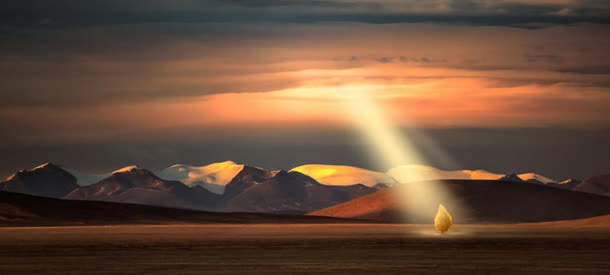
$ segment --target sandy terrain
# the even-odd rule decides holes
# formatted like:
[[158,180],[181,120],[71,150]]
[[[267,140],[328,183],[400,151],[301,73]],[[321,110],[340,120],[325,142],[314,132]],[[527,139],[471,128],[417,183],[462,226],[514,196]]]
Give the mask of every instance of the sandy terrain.
[[[407,195],[415,190],[419,184],[432,184],[428,182],[411,182],[389,188],[324,209],[310,213],[308,215],[344,218],[354,218],[367,219],[388,222],[428,222],[429,217],[434,217],[439,204],[443,204],[457,221],[465,223],[526,223],[581,219],[604,215],[610,215],[610,197],[555,188],[542,185],[501,181],[479,180],[448,180],[436,183],[444,191],[417,203],[421,209],[417,210],[419,217],[415,217],[405,209],[405,202],[414,198]],[[453,210],[461,209],[461,213]],[[411,219],[405,220],[409,215]]]
[[610,215],[605,215],[583,219],[571,220],[556,221],[535,223],[524,224],[522,225],[532,226],[555,227],[566,227],[577,228],[600,227],[606,227],[610,228]]
[[582,228],[510,225],[455,225],[449,233],[442,235],[435,232],[432,225],[364,224],[260,224],[256,225],[207,225],[48,227],[0,228],[0,274],[26,274],[30,273],[63,274],[95,273],[102,274],[118,273],[137,274],[203,274],[336,273],[403,274],[407,272],[456,273],[513,273],[517,272],[542,273],[562,272],[578,274],[610,270],[608,255],[610,248],[610,228]]

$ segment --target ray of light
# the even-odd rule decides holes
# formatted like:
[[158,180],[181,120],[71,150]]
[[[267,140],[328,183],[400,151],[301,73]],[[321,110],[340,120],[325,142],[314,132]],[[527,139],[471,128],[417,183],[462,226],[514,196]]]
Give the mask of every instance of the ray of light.
[[[426,161],[407,137],[402,135],[394,125],[385,111],[384,106],[379,104],[372,98],[366,89],[356,89],[352,97],[347,100],[347,111],[353,122],[361,132],[366,143],[370,145],[369,154],[380,166],[389,167],[410,164],[421,164],[426,165]],[[419,223],[432,223],[439,204],[445,205],[456,218],[457,223],[466,216],[464,209],[447,188],[447,184],[439,181],[429,181],[421,182],[402,183],[395,187],[397,191],[391,193],[396,195],[396,200],[406,215],[404,219],[408,222]],[[410,178],[421,178],[425,175],[404,175]]]

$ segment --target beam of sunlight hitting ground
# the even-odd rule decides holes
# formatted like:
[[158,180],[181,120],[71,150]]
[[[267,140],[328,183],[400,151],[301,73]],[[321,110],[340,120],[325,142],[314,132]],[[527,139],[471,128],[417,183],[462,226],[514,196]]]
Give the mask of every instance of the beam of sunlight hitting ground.
[[[425,160],[411,143],[408,137],[402,135],[394,125],[382,106],[377,103],[366,90],[356,90],[353,95],[346,100],[346,110],[348,115],[361,132],[366,144],[370,145],[369,154],[380,167],[394,167],[409,164],[427,164]],[[465,217],[466,214],[459,202],[453,198],[452,194],[438,181],[417,182],[403,183],[396,187],[399,192],[391,192],[397,195],[396,199],[406,214],[404,218],[406,222],[417,223],[428,223],[432,224],[439,204],[443,204],[457,218],[456,222],[460,222],[458,217]],[[419,178],[424,176],[414,175],[409,175],[409,177]]]

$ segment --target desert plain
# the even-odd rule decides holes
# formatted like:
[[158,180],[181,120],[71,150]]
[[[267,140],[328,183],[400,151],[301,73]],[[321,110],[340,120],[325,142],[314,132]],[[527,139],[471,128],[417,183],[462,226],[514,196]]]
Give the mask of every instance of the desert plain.
[[577,274],[610,272],[608,257],[610,250],[610,228],[606,224],[608,216],[578,221],[503,225],[475,225],[455,224],[447,234],[436,233],[432,224],[381,224],[377,223],[307,224],[203,224],[79,226],[47,227],[0,227],[0,274],[302,274],[307,273],[330,274],[342,273],[346,274],[479,273],[507,274],[521,272],[536,274],[567,273]]

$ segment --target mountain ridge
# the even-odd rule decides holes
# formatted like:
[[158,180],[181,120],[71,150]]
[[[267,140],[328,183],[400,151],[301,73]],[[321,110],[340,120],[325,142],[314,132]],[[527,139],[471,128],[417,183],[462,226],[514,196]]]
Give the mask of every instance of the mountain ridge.
[[252,166],[244,165],[234,178],[225,186],[226,190],[221,194],[216,194],[199,185],[188,186],[181,182],[162,179],[149,170],[133,167],[118,170],[108,177],[94,184],[81,187],[72,191],[62,198],[76,200],[91,200],[133,203],[215,211],[234,212],[299,213],[301,214],[326,207],[377,191],[377,189],[359,185],[349,186],[327,186],[319,183],[310,177],[300,173],[281,170],[272,171]]
[[[364,175],[370,185],[380,180],[379,172],[354,167],[326,165],[319,164],[308,166],[315,176],[325,179],[338,177],[340,185],[329,185],[318,182],[314,177],[294,170],[268,170],[263,168],[226,161],[201,167],[197,172],[206,171],[220,176],[214,180],[225,181],[229,175],[235,174],[232,179],[224,184],[222,192],[218,193],[201,184],[188,184],[175,180],[169,180],[159,176],[155,172],[135,166],[126,166],[90,185],[78,186],[78,179],[66,168],[50,163],[46,163],[30,169],[17,172],[6,181],[0,183],[0,189],[4,190],[58,198],[138,203],[142,204],[216,211],[243,211],[281,213],[304,213],[316,211],[385,189],[391,186],[405,185],[396,183],[391,184],[379,183],[369,186],[360,183],[357,176]],[[545,178],[530,172],[530,179],[525,181],[515,174],[509,174],[503,178],[510,181],[584,192],[597,193],[610,197],[609,187],[605,187],[605,181],[610,182],[610,177],[592,177],[582,182],[576,181],[566,181],[562,183],[544,182],[537,180]],[[423,166],[402,166],[415,174],[414,179],[418,177],[434,176],[440,169]],[[481,170],[452,171],[444,176],[451,175],[486,178],[494,174]],[[186,172],[191,173],[190,166],[180,165],[172,165],[178,169],[187,168]],[[206,177],[205,173],[199,173],[188,177],[192,179]],[[346,185],[345,179],[353,179],[354,184]],[[418,174],[418,171],[427,171],[431,174]],[[469,180],[474,184],[482,180]],[[355,171],[356,175],[350,175],[349,171]],[[222,167],[226,167],[228,171],[223,171]],[[25,176],[31,174],[37,177]],[[234,172],[238,167],[240,171]],[[59,186],[56,191],[54,186]]]
[[190,208],[197,209],[212,209],[218,201],[217,195],[205,189],[192,189],[180,182],[176,181],[169,181],[161,179],[148,170],[135,167],[128,169],[122,169],[115,172],[109,177],[91,185],[78,188],[62,198],[76,200],[94,200],[120,202],[125,202],[172,207]]
[[15,173],[2,182],[0,182],[0,191],[8,191],[47,197],[59,198],[80,187],[76,184],[77,179],[71,174],[60,166],[50,163],[45,163],[28,170],[21,170]]

